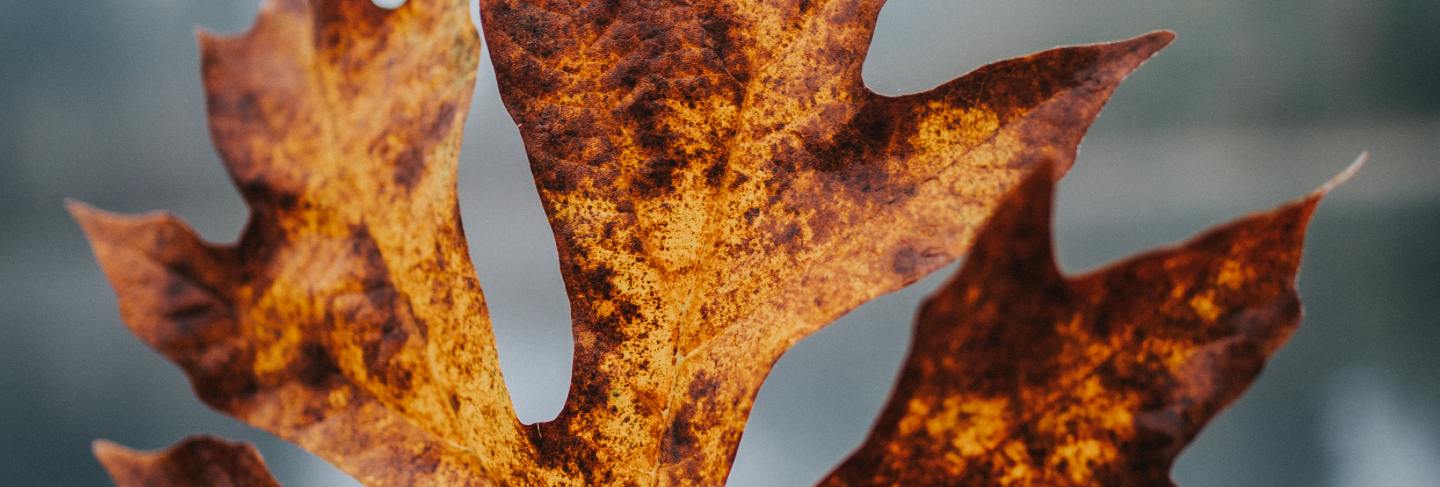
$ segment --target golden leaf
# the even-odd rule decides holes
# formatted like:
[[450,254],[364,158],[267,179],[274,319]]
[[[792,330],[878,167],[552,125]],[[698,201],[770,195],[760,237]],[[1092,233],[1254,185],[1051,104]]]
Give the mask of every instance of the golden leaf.
[[505,105],[520,125],[543,203],[555,232],[574,323],[576,347],[572,391],[558,419],[526,428],[515,417],[500,371],[485,303],[467,251],[456,204],[456,159],[481,47],[464,0],[411,0],[391,11],[367,0],[267,0],[251,32],[231,39],[201,34],[203,72],[214,141],[252,214],[236,245],[207,244],[176,218],[161,214],[125,217],[71,205],[118,295],[123,318],[138,336],[182,367],[205,403],[306,448],[370,485],[467,485],[722,484],[757,391],[771,366],[788,347],[861,303],[914,281],[968,251],[977,229],[1011,188],[1037,169],[1054,178],[1068,169],[1084,132],[1121,79],[1173,38],[1163,31],[1116,43],[1056,49],[984,67],[925,93],[889,98],[865,90],[860,71],[880,0],[653,3],[483,0],[481,10]]
[[861,67],[882,1],[782,2],[588,3],[484,0],[480,6],[503,100],[519,126],[557,243],[572,312],[576,346],[570,393],[560,416],[537,438],[543,462],[596,483],[719,483],[724,480],[756,393],[773,363],[790,345],[871,298],[902,287],[958,257],[1000,196],[1041,158],[1055,158],[1067,170],[1081,136],[1121,78],[1173,38],[1165,32],[1114,44],[1058,49],[988,66],[925,93],[891,99],[868,91],[861,80]]

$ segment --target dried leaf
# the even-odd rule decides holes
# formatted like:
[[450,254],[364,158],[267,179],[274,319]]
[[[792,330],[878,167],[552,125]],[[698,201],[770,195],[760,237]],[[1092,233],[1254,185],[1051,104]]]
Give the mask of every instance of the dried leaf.
[[1218,227],[1178,247],[1151,252],[1079,277],[1062,277],[1054,259],[1050,227],[1054,180],[1051,172],[1039,171],[1005,198],[981,234],[959,274],[922,305],[911,349],[895,391],[866,442],[820,485],[1170,485],[1169,472],[1174,459],[1208,420],[1239,396],[1299,324],[1302,309],[1294,286],[1308,220],[1323,195],[1359,168],[1359,161],[1335,180],[1303,199]]
[[232,442],[210,436],[193,436],[166,450],[154,452],[138,452],[104,441],[96,441],[93,446],[94,452],[119,487],[279,487],[279,483],[269,474],[264,462],[254,447],[244,443]]
[[557,420],[528,427],[517,422],[499,371],[491,327],[459,221],[455,190],[456,158],[480,53],[465,0],[410,0],[396,10],[379,9],[368,0],[267,0],[252,31],[230,39],[201,34],[202,62],[214,142],[252,212],[237,245],[210,245],[171,215],[115,216],[78,204],[71,205],[119,297],[122,317],[138,336],[181,366],[206,404],[311,450],[369,485],[500,483],[525,485],[718,484],[725,479],[755,394],[772,364],[790,345],[866,300],[914,281],[967,251],[980,224],[1021,177],[1038,170],[1057,176],[1069,168],[1081,136],[1120,80],[1173,38],[1163,31],[1118,43],[1058,49],[991,65],[925,93],[894,98],[868,92],[859,74],[881,1],[696,2],[672,4],[481,1],[504,103],[521,127],[541,197],[554,229],[574,321],[576,351],[571,395]]
[[185,369],[201,398],[209,405],[315,452],[366,483],[395,485],[504,477],[530,460],[518,457],[529,451],[502,381],[489,321],[460,225],[455,189],[457,155],[478,65],[480,44],[464,0],[416,0],[390,12],[368,1],[269,0],[249,33],[233,38],[199,35],[212,136],[252,214],[238,245],[211,245],[170,215],[119,217],[72,205],[118,295],[123,318],[137,335]]
[[555,231],[577,338],[570,393],[559,418],[542,426],[541,461],[596,483],[648,482],[648,477],[713,484],[723,481],[756,393],[773,363],[790,345],[869,299],[902,287],[961,255],[997,199],[1042,157],[1057,158],[1067,170],[1084,130],[1123,77],[1173,38],[1158,32],[1121,43],[1054,50],[985,67],[925,93],[891,99],[866,90],[860,72],[881,1],[689,2],[685,3],[593,2],[579,7],[568,2],[484,0],[481,10],[503,100],[520,127],[546,211]]

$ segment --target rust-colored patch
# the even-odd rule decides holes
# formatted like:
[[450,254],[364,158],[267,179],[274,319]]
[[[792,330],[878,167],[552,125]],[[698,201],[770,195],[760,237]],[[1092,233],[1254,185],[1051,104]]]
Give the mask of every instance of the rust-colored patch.
[[[306,448],[370,485],[714,485],[723,483],[757,390],[775,360],[792,344],[869,299],[912,282],[968,251],[977,229],[1007,192],[1035,169],[1058,175],[1070,167],[1080,137],[1121,80],[1173,38],[1163,31],[1116,43],[1056,49],[988,66],[925,93],[892,99],[865,90],[860,73],[881,0],[665,2],[482,0],[481,10],[503,100],[521,129],[539,193],[554,230],[573,317],[576,347],[571,395],[557,420],[527,427],[517,422],[501,377],[486,305],[467,252],[455,191],[456,161],[481,49],[464,0],[411,0],[391,11],[365,0],[266,0],[252,31],[229,39],[201,33],[202,68],[214,142],[252,214],[236,245],[211,245],[170,215],[117,216],[76,203],[72,208],[118,294],[122,318],[139,337],[182,367],[205,403]],[[1247,282],[1290,276],[1231,265],[1219,271],[1222,288],[1183,294],[1186,312],[1261,329],[1273,316],[1229,312],[1235,299],[1263,299]],[[981,339],[986,346],[1046,351],[1035,369],[991,369],[997,378],[1032,386],[1060,380],[1068,342],[1056,337],[1028,341],[997,331]],[[993,313],[1028,312],[1043,298],[1068,297],[1073,285],[1058,280],[1030,291],[1033,301],[993,302]],[[1104,448],[1086,442],[1055,451],[1037,443],[1010,453],[1070,462]],[[956,418],[1002,418],[1013,405],[984,400],[955,410]],[[1046,284],[1045,270],[1018,265],[1006,270],[1015,283]],[[1116,316],[1093,326],[1117,334],[1139,325]],[[1134,424],[1174,427],[1170,416],[1138,414]],[[1117,378],[1160,372],[1107,362]],[[1260,251],[1287,251],[1289,242],[1257,242]],[[946,411],[946,405],[912,403],[916,411]]]

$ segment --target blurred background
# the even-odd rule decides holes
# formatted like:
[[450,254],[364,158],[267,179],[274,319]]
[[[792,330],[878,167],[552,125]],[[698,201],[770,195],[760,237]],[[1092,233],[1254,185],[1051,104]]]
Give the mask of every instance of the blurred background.
[[[1176,481],[1188,486],[1440,486],[1440,51],[1440,3],[1429,0],[1208,0],[1204,1],[896,0],[882,12],[864,76],[873,90],[890,95],[922,91],[986,63],[1059,45],[1114,40],[1165,27],[1180,38],[1122,86],[1082,147],[1078,163],[1061,186],[1057,241],[1065,270],[1076,273],[1194,234],[1203,228],[1305,194],[1369,149],[1372,163],[1324,202],[1312,226],[1300,284],[1308,318],[1245,397],[1210,424],[1174,467]],[[173,210],[213,241],[231,241],[246,215],[208,140],[193,32],[197,26],[232,34],[248,27],[258,0],[95,0],[84,2],[0,1],[0,395],[0,485],[108,485],[108,479],[89,453],[90,440],[105,437],[136,448],[157,448],[202,431],[255,442],[286,485],[349,485],[354,483],[314,456],[207,409],[195,399],[181,373],[130,335],[118,320],[114,298],[77,228],[61,208],[68,196],[117,211]],[[461,165],[460,197],[472,251],[492,309],[506,378],[523,421],[546,421],[559,411],[569,379],[568,315],[553,248],[516,130],[500,104],[488,58],[481,71]],[[952,271],[953,267],[901,292],[877,299],[796,347],[782,359],[762,390],[729,482],[739,486],[807,485],[817,480],[862,440],[891,386],[906,347],[915,304]]]

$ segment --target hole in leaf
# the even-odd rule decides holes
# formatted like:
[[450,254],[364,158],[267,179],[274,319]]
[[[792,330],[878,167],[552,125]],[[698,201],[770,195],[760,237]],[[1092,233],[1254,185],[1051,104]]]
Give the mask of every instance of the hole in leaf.
[[465,147],[461,151],[459,186],[460,204],[471,256],[480,278],[492,321],[501,369],[519,420],[527,424],[551,420],[561,411],[569,389],[573,350],[570,313],[553,234],[540,202],[517,126],[501,104],[489,56],[484,55],[477,84],[476,105],[467,122]]

